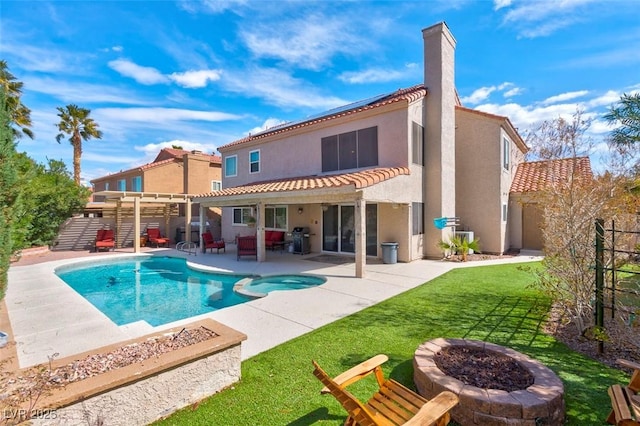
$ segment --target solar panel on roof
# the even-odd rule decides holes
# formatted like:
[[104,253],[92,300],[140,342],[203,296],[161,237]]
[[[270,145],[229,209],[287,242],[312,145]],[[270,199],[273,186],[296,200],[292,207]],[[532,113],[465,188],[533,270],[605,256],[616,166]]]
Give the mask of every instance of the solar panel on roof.
[[392,92],[380,95],[379,95],[331,109],[314,115],[309,116],[303,119],[298,120],[281,124],[253,134],[250,136],[256,136],[272,132],[279,128],[285,128],[294,126],[323,117],[330,116],[354,109],[373,104],[388,96],[396,92]]

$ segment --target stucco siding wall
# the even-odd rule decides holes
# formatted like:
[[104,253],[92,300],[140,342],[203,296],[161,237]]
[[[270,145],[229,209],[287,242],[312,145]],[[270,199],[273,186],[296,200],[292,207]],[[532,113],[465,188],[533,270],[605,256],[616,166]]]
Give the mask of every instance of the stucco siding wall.
[[[379,167],[406,166],[408,162],[407,131],[407,106],[401,109],[381,109],[380,113],[355,120],[338,119],[332,120],[330,126],[315,126],[307,131],[293,131],[291,135],[278,139],[274,137],[259,140],[256,144],[247,143],[237,148],[224,150],[223,159],[231,155],[237,155],[237,165],[238,173],[236,177],[223,177],[224,187],[233,187],[251,182],[291,177],[322,174],[321,138],[375,126],[378,126],[378,151]],[[251,174],[249,170],[249,152],[260,149],[260,172]]]
[[162,166],[152,168],[145,171],[143,179],[143,191],[148,192],[177,193],[184,193],[183,176],[184,175],[182,163],[177,163],[173,162]]
[[501,154],[502,132],[500,124],[495,120],[461,110],[456,110],[456,214],[460,219],[462,226],[457,230],[469,230],[474,232],[474,236],[480,239],[480,246],[482,251],[498,253],[503,252],[503,239],[504,231],[501,217],[503,194]]

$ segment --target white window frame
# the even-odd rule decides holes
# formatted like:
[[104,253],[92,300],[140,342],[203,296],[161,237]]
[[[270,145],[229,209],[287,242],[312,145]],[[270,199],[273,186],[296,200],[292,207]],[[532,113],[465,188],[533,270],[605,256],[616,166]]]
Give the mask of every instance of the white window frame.
[[111,182],[105,182],[105,189],[103,190],[108,191],[109,191],[110,183]]
[[[238,159],[237,155],[229,155],[231,156],[226,156],[224,160],[224,169],[225,177],[236,177],[238,172]],[[229,174],[228,169],[228,162],[230,161],[233,160],[235,164],[235,173],[233,174]]]
[[[261,165],[260,163],[261,157],[260,149],[256,149],[258,150],[253,150],[249,152],[249,173],[252,174],[260,173]],[[252,161],[251,157],[253,153],[257,153],[258,157],[257,161]],[[257,163],[257,170],[255,171],[252,170],[252,166]]]
[[[265,206],[265,228],[272,230],[282,230],[286,231],[288,228],[288,210],[287,206],[276,205],[278,206]],[[284,221],[284,227],[276,227],[277,221],[277,214],[278,210],[283,211],[285,216]],[[273,215],[274,223],[268,223],[267,220],[268,217],[267,210],[273,210]]]
[[[245,226],[249,223],[248,218],[248,217],[253,216],[253,209],[250,207],[233,207],[232,210],[232,224],[235,226]],[[240,222],[236,222],[236,210],[240,210],[243,212],[239,215],[241,216],[241,220]]]
[[216,180],[212,180],[211,183],[211,191],[218,191],[222,189],[222,181]]
[[504,137],[503,138],[503,154],[502,165],[505,170],[509,170],[510,166],[510,142],[508,138]]

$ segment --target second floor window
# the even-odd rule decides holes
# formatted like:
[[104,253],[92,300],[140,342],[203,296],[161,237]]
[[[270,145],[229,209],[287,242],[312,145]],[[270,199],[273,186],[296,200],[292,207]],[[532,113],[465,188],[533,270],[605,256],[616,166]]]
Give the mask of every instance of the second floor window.
[[109,182],[105,182],[105,189],[103,190],[108,191],[110,190],[110,184]]
[[507,138],[503,138],[503,167],[505,170],[509,170],[510,158],[510,144],[508,139]]
[[142,180],[141,176],[136,176],[132,178],[132,191],[141,192],[142,192]]
[[260,153],[259,149],[254,151],[249,152],[250,168],[250,173],[258,173],[260,170]]
[[222,189],[222,183],[221,181],[213,180],[211,182],[211,191],[218,191]]
[[412,163],[420,165],[424,165],[424,130],[423,126],[415,122],[412,122]]
[[231,156],[225,157],[224,166],[224,171],[225,177],[232,177],[237,176],[237,155],[233,155]]
[[378,149],[377,126],[327,137],[321,139],[322,161],[322,171],[324,172],[374,166],[378,166]]
[[117,190],[120,191],[126,191],[126,181],[125,179],[121,179],[117,181]]

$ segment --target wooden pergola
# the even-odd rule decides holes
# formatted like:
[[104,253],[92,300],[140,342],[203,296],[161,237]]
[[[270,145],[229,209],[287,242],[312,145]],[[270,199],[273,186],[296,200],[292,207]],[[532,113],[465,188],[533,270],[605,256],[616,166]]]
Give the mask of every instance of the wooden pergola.
[[[116,202],[116,245],[120,240],[120,231],[121,211],[123,203],[132,203],[134,207],[134,235],[139,236],[141,232],[140,218],[141,216],[141,205],[145,203],[164,204],[164,208],[165,230],[169,229],[170,209],[172,204],[185,204],[185,238],[190,242],[191,234],[191,218],[192,198],[195,196],[191,194],[169,193],[145,192],[115,191],[102,191],[94,193],[94,196],[104,197],[105,202]],[[135,253],[140,253],[140,238],[133,238],[134,250]]]

